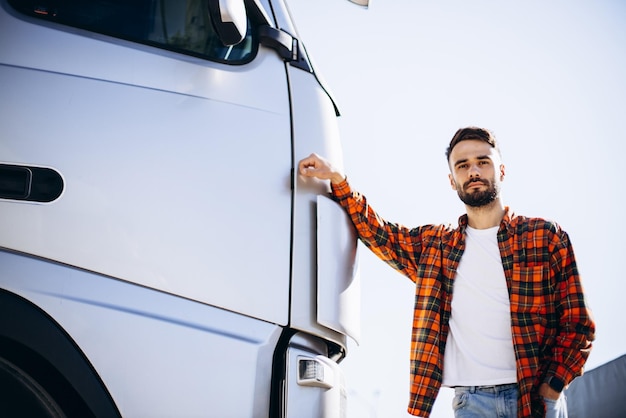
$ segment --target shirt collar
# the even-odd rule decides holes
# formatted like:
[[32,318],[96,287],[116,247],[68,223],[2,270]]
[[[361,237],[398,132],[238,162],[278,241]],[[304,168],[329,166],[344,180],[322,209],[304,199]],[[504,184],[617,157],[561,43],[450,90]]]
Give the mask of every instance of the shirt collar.
[[[505,212],[503,218],[501,222],[499,231],[506,229],[511,229],[511,223],[515,216],[514,212],[510,210],[509,206],[505,206]],[[458,218],[459,230],[460,228],[461,232],[465,232],[465,230],[468,224],[468,218],[467,214],[464,214]]]

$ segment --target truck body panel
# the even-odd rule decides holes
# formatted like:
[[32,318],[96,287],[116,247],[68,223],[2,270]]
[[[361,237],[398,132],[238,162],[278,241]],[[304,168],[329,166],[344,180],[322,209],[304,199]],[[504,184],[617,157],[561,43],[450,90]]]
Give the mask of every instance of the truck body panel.
[[107,277],[47,261],[0,251],[0,286],[30,301],[58,322],[90,361],[110,393],[123,417],[141,416],[160,417],[183,416],[241,416],[258,417],[267,416],[270,397],[272,358],[281,331],[279,326],[171,295]]
[[[33,60],[7,57],[0,71],[6,103],[0,122],[3,126],[2,160],[17,164],[54,167],[67,181],[63,198],[51,205],[4,202],[2,209],[3,246],[116,277],[281,324],[287,324],[287,297],[270,300],[258,295],[289,292],[289,269],[284,260],[289,258],[291,202],[290,179],[291,167],[289,106],[283,62],[271,50],[260,51],[251,68],[244,71],[228,71],[201,62],[187,62],[160,54],[141,51],[125,41],[91,41],[83,36],[33,25],[44,32],[21,37],[29,43],[14,42],[8,51],[28,51],[32,41],[44,50],[59,50],[68,54],[51,61],[51,68],[40,69]],[[138,74],[150,74],[155,68],[167,76],[143,80]],[[258,281],[258,266],[274,278],[270,281]],[[237,280],[224,280],[234,268],[239,269]],[[263,175],[257,174],[259,155],[263,155]],[[59,41],[45,30],[61,34]],[[221,280],[219,289],[211,285],[214,280]],[[69,120],[59,117],[59,112],[72,116]],[[58,41],[63,48],[52,48]],[[27,84],[30,94],[23,94]]]

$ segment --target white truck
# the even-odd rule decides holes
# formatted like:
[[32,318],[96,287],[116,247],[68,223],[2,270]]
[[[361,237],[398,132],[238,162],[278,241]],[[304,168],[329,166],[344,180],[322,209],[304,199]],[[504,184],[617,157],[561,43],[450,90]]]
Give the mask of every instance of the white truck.
[[359,338],[359,288],[356,238],[345,213],[327,196],[328,185],[299,177],[293,169],[298,160],[314,151],[323,154],[340,167],[342,159],[334,102],[315,73],[283,0],[0,0],[0,405],[5,416],[52,417],[342,417],[347,413],[343,373],[337,364],[346,356],[347,338]]

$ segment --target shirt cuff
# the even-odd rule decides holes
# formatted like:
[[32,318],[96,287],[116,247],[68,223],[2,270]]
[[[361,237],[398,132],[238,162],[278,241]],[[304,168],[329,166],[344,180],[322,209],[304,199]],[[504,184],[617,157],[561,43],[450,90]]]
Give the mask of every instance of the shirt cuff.
[[331,190],[332,194],[335,198],[340,199],[347,197],[351,194],[351,189],[346,177],[339,183],[331,183]]

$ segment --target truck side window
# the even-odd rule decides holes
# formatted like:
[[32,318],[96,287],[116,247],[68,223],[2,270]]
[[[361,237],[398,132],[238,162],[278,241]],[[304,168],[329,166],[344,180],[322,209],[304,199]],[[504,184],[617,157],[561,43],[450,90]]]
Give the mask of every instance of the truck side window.
[[207,0],[43,0],[36,2],[25,0],[9,0],[10,5],[21,13],[41,19],[86,30],[214,61],[232,64],[243,64],[252,60],[257,52],[258,43],[254,38],[254,32],[249,23],[247,36],[239,45],[228,47],[223,45],[218,38],[210,21]]

